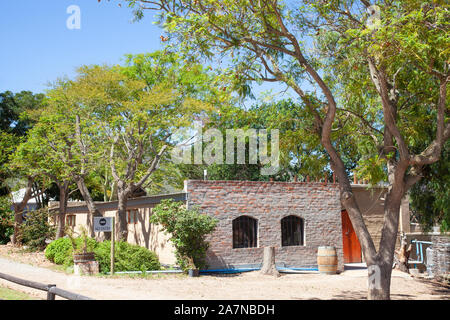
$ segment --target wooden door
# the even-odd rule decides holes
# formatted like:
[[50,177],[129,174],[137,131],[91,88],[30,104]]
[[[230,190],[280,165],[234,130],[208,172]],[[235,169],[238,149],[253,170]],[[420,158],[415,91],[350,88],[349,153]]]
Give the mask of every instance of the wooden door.
[[343,243],[343,247],[344,263],[361,263],[361,249],[359,241],[354,230],[346,209],[341,212],[342,220],[342,227]]

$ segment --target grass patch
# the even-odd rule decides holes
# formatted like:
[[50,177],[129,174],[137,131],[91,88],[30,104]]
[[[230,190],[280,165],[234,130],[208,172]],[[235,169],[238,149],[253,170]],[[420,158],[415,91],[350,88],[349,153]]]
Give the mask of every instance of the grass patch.
[[31,296],[25,293],[7,288],[3,287],[0,287],[0,299],[5,300],[37,300],[37,298]]

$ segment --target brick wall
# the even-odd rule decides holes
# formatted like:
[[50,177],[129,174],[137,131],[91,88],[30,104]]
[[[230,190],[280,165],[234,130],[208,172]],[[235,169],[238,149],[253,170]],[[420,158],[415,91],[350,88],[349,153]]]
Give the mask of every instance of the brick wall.
[[[198,205],[201,211],[220,220],[214,233],[209,236],[210,247],[207,258],[210,269],[252,265],[258,265],[262,262],[264,246],[276,246],[276,263],[290,267],[304,267],[317,266],[317,248],[324,245],[336,247],[338,255],[338,269],[343,271],[342,241],[341,208],[339,197],[339,190],[336,184],[292,182],[261,182],[239,181],[185,181],[185,190],[188,194],[188,206]],[[258,247],[233,249],[232,240],[232,220],[243,215],[250,216],[258,220]],[[304,219],[304,246],[281,247],[281,219],[290,215],[295,215]]]

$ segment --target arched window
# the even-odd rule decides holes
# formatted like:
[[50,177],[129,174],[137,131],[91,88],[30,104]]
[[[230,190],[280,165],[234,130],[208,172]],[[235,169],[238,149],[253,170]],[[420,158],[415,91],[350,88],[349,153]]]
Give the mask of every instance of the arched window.
[[281,220],[282,242],[282,246],[296,246],[303,245],[304,230],[304,226],[303,219],[292,215],[286,217]]
[[257,220],[253,218],[246,216],[242,216],[233,220],[233,248],[246,248],[257,247]]

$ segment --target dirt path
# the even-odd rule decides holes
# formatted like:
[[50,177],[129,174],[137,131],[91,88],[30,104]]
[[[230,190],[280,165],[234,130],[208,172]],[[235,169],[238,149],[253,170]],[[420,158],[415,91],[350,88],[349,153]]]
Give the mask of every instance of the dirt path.
[[[367,275],[366,270],[349,270],[337,275],[328,276],[315,273],[293,274],[285,274],[279,278],[262,276],[255,272],[229,276],[202,276],[198,278],[193,278],[177,275],[147,278],[111,278],[68,275],[64,273],[0,258],[0,272],[5,273],[25,279],[54,284],[61,288],[97,299],[164,299],[184,300],[189,299],[287,299],[366,299]],[[397,271],[393,271],[391,293],[392,299],[450,299],[450,289],[429,282],[420,281]],[[0,284],[45,299],[46,293],[0,280]]]

